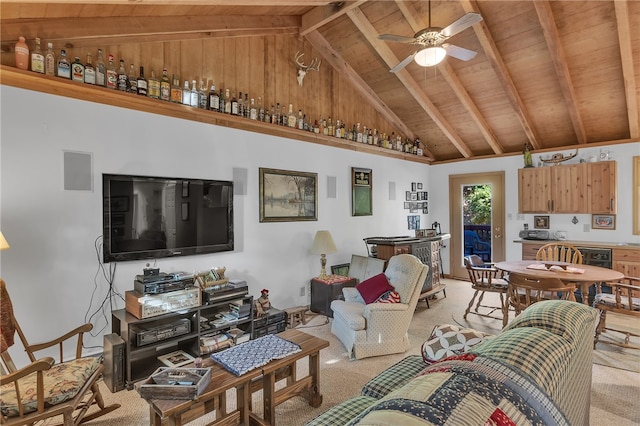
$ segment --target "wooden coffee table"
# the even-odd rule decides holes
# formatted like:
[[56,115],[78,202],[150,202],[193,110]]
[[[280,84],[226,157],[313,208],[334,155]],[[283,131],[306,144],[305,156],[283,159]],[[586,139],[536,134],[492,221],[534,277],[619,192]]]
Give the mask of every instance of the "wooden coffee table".
[[[214,410],[218,410],[215,420],[209,425],[233,425],[240,424],[275,425],[275,406],[297,395],[304,396],[312,407],[319,407],[322,402],[322,396],[319,391],[320,368],[319,351],[329,346],[329,342],[296,330],[291,329],[277,335],[301,346],[301,351],[282,359],[272,361],[265,365],[239,376],[229,372],[208,357],[203,360],[203,367],[212,367],[212,379],[206,389],[194,400],[168,400],[154,399],[148,400],[150,411],[150,426],[166,425],[179,426],[204,415]],[[250,411],[252,393],[263,389],[263,419]],[[236,388],[237,402],[236,410],[226,412],[226,390]],[[309,368],[309,375],[302,378],[296,377],[296,362],[308,356]],[[286,378],[286,386],[276,392],[274,383]]]

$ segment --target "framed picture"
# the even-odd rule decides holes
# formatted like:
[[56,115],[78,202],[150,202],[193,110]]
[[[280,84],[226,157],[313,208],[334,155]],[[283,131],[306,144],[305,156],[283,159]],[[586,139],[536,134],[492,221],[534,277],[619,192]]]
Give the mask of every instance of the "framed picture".
[[417,183],[417,190],[422,190],[423,188],[423,184],[421,183]]
[[352,167],[351,169],[352,185],[352,216],[368,216],[372,215],[372,170],[368,169]]
[[336,275],[348,277],[350,265],[350,263],[346,263],[344,264],[332,265],[331,267],[331,271],[332,275]]
[[537,229],[549,229],[549,218],[548,214],[543,216],[534,216],[534,228]]
[[415,182],[414,181],[411,185],[411,192],[416,192],[417,190],[417,185],[419,185]]
[[410,194],[411,198],[411,201],[417,201],[418,197],[417,193],[412,193]]
[[407,216],[408,225],[408,229],[411,230],[416,230],[420,229],[420,216],[418,215],[409,215],[411,216]]
[[404,202],[404,209],[410,209],[411,207],[411,203],[409,202]]
[[189,181],[182,181],[182,197],[185,198],[189,197]]
[[611,215],[594,214],[592,217],[592,229],[599,229],[614,230],[616,229],[615,220],[615,215]]
[[259,168],[259,206],[260,222],[316,221],[317,221],[317,173],[300,172],[275,169]]
[[169,367],[175,368],[180,367],[193,362],[194,357],[187,353],[181,350],[178,350],[164,355],[158,356],[158,360]]
[[405,200],[407,201],[411,201],[411,191],[406,191],[405,194]]

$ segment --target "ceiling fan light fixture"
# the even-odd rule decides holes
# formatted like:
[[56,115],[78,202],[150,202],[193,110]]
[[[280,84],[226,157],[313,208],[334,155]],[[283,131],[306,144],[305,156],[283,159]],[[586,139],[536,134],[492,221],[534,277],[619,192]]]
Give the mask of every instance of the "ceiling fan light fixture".
[[446,55],[446,51],[443,47],[439,46],[432,46],[419,51],[415,56],[414,59],[417,64],[423,67],[427,67],[434,66],[438,64],[444,59]]

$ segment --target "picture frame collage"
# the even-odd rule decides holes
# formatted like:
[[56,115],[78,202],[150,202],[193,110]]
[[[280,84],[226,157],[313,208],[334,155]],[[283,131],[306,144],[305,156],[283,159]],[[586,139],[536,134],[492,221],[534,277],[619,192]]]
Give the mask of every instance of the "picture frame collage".
[[423,190],[423,183],[419,182],[412,182],[410,191],[405,191],[404,209],[410,211],[408,212],[413,214],[407,216],[407,225],[409,230],[416,230],[420,229],[420,218],[419,213],[428,214],[428,192]]
[[413,182],[411,185],[411,191],[405,191],[404,209],[409,211],[409,213],[417,213],[428,214],[428,191],[422,191],[423,187],[423,184],[418,182]]

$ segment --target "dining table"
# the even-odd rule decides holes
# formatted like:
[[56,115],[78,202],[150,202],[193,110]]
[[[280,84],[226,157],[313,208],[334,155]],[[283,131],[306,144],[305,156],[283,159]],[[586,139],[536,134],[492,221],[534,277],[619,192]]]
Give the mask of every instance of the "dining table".
[[506,261],[498,262],[494,265],[496,268],[509,273],[517,273],[534,278],[557,278],[566,283],[575,283],[583,295],[582,299],[584,304],[589,304],[588,299],[589,287],[595,283],[600,282],[611,282],[620,280],[624,277],[623,273],[615,270],[592,265],[576,264],[554,261],[522,260],[516,261]]

